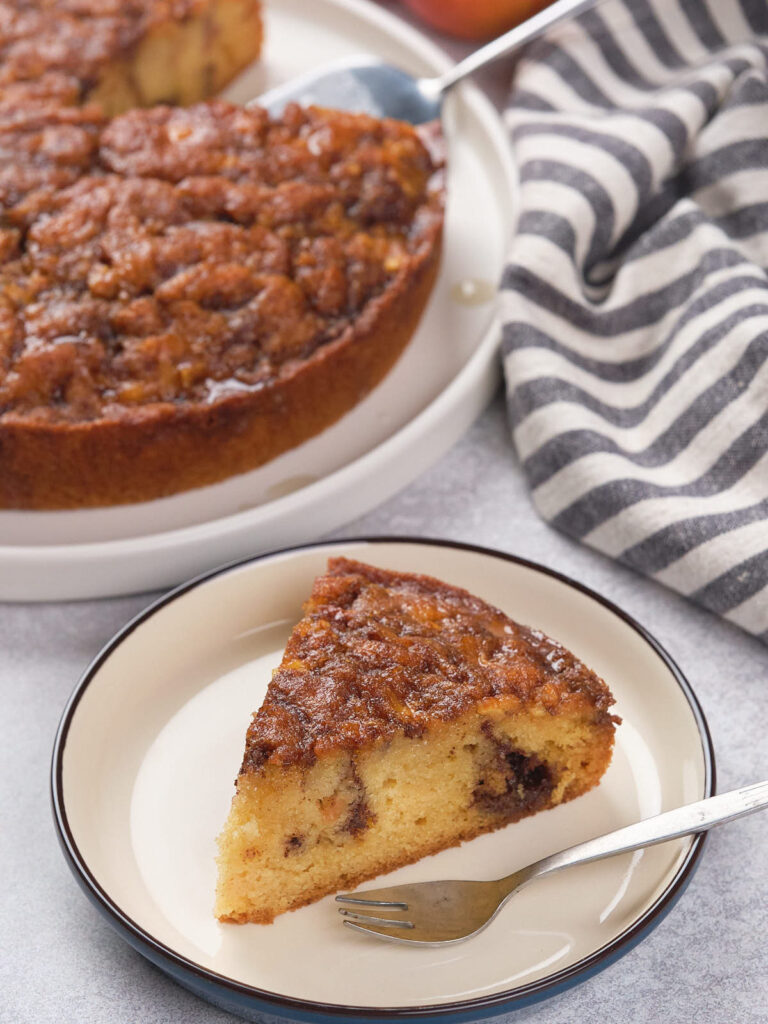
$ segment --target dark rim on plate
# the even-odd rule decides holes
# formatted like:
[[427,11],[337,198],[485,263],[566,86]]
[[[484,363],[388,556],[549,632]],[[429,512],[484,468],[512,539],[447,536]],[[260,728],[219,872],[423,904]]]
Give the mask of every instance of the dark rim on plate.
[[694,692],[680,669],[660,643],[629,614],[595,591],[564,574],[524,558],[491,548],[456,541],[406,536],[372,536],[294,545],[232,562],[206,572],[164,594],[127,623],[98,654],[84,672],[65,707],[54,742],[51,769],[51,798],[59,842],[77,881],[115,928],[137,949],[154,962],[165,962],[174,968],[173,978],[189,975],[213,989],[223,989],[234,997],[264,1004],[281,1017],[295,1011],[308,1020],[311,1016],[373,1019],[489,1016],[550,996],[603,969],[641,940],[673,907],[691,879],[709,833],[698,833],[668,887],[636,921],[610,942],[573,964],[537,981],[486,996],[449,1003],[404,1007],[371,1007],[319,1002],[282,995],[239,982],[203,967],[165,946],[125,914],[98,883],[79,851],[67,819],[63,789],[63,755],[71,722],[88,685],[111,654],[136,628],[170,602],[214,578],[243,567],[296,551],[352,545],[400,543],[454,548],[505,560],[557,579],[601,604],[637,632],[669,669],[688,702],[701,738],[705,777],[704,796],[714,795],[716,778],[714,750],[707,722]]

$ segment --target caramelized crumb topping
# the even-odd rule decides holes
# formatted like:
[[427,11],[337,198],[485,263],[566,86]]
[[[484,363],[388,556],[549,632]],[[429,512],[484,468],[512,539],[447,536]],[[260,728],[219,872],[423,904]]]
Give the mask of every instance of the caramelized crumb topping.
[[[95,108],[63,106],[51,100],[45,86],[23,83],[24,103],[6,96],[0,103],[0,419],[51,423],[120,418],[153,403],[212,402],[228,393],[261,388],[360,321],[370,301],[407,273],[422,247],[431,243],[443,211],[437,168],[414,128],[397,122],[293,106],[277,121],[260,109],[243,109],[218,100],[183,109],[164,107],[132,111],[106,122]],[[12,51],[6,24],[0,23],[0,61]],[[73,12],[84,6],[69,0]]]
[[290,636],[280,668],[273,675],[264,704],[254,716],[247,735],[243,772],[257,770],[268,761],[281,764],[311,763],[318,754],[334,749],[353,749],[398,734],[420,736],[431,722],[454,719],[486,699],[513,697],[523,706],[537,706],[554,715],[572,700],[588,701],[597,721],[609,721],[613,699],[605,684],[570,652],[540,632],[515,623],[506,615],[465,591],[425,576],[391,572],[341,558],[330,560],[327,574],[317,579],[303,617]]

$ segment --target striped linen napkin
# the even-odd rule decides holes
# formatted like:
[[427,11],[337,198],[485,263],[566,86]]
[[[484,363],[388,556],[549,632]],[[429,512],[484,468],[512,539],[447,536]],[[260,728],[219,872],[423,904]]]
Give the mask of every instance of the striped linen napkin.
[[551,525],[667,585],[768,642],[768,3],[764,0],[609,0],[530,47],[518,66],[507,118],[521,179],[520,218],[503,279],[503,353],[513,437],[538,511]]

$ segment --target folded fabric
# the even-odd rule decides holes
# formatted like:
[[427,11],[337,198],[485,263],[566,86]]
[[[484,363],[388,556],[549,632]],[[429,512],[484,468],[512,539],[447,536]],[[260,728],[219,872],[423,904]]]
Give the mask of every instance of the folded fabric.
[[538,511],[553,526],[684,594],[768,642],[768,28],[766,0],[608,0],[534,44],[518,64],[507,118],[521,181],[519,222],[503,279],[503,353],[513,438]]

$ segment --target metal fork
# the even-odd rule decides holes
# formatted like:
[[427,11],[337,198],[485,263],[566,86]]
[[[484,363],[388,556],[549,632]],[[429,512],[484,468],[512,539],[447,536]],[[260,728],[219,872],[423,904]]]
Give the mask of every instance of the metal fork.
[[397,942],[426,946],[437,946],[462,941],[484,929],[513,895],[534,879],[568,867],[589,862],[701,832],[768,806],[768,780],[677,808],[580,844],[548,857],[498,880],[484,881],[435,881],[390,887],[337,896],[336,901],[355,906],[356,910],[340,909],[347,927]]

